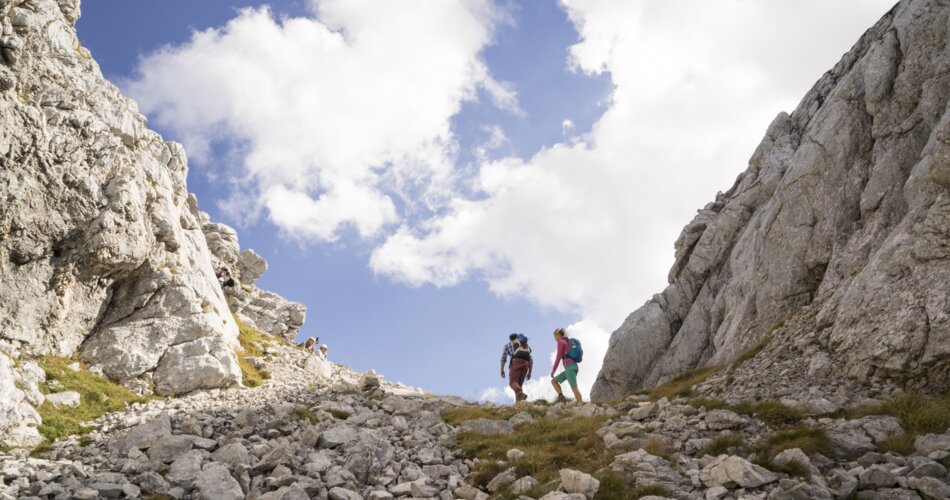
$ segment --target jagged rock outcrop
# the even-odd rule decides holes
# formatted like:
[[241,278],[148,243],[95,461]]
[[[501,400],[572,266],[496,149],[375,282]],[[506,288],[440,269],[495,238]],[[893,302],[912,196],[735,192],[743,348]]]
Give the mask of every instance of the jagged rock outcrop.
[[[238,329],[213,269],[213,255],[203,230],[209,222],[186,187],[187,163],[183,148],[148,129],[134,102],[105,80],[90,53],[79,44],[74,26],[80,12],[80,0],[0,0],[0,198],[0,378],[3,382],[0,406],[0,443],[37,444],[35,400],[20,359],[46,354],[68,356],[78,352],[83,362],[130,387],[171,395],[239,383],[242,375],[235,357]],[[246,307],[245,315],[268,331],[290,337],[303,321],[303,308],[252,287]],[[250,250],[237,256],[235,268],[251,287],[267,264]]]
[[238,331],[214,276],[197,212],[187,204],[186,161],[183,149],[149,130],[134,104],[106,81],[88,52],[80,46],[73,25],[79,13],[79,1],[30,0],[0,3],[3,55],[0,101],[0,191],[4,198],[0,214],[0,340],[9,353],[70,355],[78,350],[83,360],[117,380],[151,379],[159,393],[174,394],[236,382],[242,378],[233,354]]
[[[798,326],[785,335],[809,338],[811,356],[823,356],[822,376],[864,378],[875,376],[894,379],[906,387],[933,390],[950,389],[950,82],[950,7],[944,1],[904,0],[887,13],[811,90],[792,114],[779,113],[735,185],[707,206],[686,226],[675,245],[676,259],[669,276],[670,286],[633,313],[614,334],[591,397],[607,400],[697,367],[726,363],[788,321]],[[798,362],[809,364],[810,357],[799,357]]]
[[[254,284],[267,268],[266,260],[249,248],[241,251],[237,234],[234,229],[224,224],[211,222],[210,217],[205,212],[199,212],[203,230],[212,254],[212,259],[215,269],[226,268],[236,283],[223,288],[229,307],[243,322],[256,329],[284,339],[293,343],[306,317],[306,305],[287,300],[277,294],[256,288]],[[192,203],[197,204],[197,200],[193,198]]]

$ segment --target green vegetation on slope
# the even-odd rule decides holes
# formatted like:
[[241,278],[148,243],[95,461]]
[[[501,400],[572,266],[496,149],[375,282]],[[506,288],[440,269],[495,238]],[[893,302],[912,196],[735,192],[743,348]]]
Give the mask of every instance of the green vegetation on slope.
[[881,451],[892,451],[906,456],[914,451],[913,443],[919,435],[931,433],[942,433],[950,427],[950,394],[934,397],[918,393],[905,393],[893,397],[876,406],[854,410],[848,413],[847,418],[859,418],[870,415],[890,415],[895,417],[900,421],[905,434],[891,438],[880,444]]
[[242,372],[244,385],[250,387],[257,387],[263,384],[264,380],[270,378],[270,371],[258,369],[248,358],[257,358],[263,356],[263,348],[275,342],[275,338],[250,327],[242,322],[235,315],[234,319],[239,328],[239,334],[238,339],[244,351],[238,354],[238,362]]
[[130,403],[145,402],[148,398],[138,396],[124,387],[105,378],[92,373],[81,366],[80,371],[73,371],[69,366],[74,360],[60,357],[46,356],[37,360],[38,364],[46,371],[46,381],[43,387],[45,393],[72,391],[78,392],[81,397],[79,407],[57,407],[47,401],[37,409],[44,421],[37,429],[49,442],[65,436],[88,433],[89,429],[81,424],[95,419],[106,413],[123,409]]

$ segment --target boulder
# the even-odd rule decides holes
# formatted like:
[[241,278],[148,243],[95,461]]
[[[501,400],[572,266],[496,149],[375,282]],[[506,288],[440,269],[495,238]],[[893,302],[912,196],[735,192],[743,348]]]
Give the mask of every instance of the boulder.
[[46,395],[45,400],[58,407],[75,407],[79,406],[81,398],[80,393],[73,391],[63,391],[65,392],[54,393]]
[[777,481],[779,479],[777,475],[740,457],[721,455],[711,463],[702,469],[699,476],[705,486],[724,486],[730,488],[754,488]]
[[705,419],[708,429],[715,430],[736,429],[742,426],[746,423],[746,419],[735,413],[728,410],[718,409],[710,411],[706,414]]
[[232,476],[228,468],[222,464],[212,463],[208,463],[203,468],[196,481],[198,492],[198,497],[202,500],[240,500],[246,497],[240,485]]
[[516,468],[510,468],[496,475],[486,486],[489,492],[496,493],[514,482],[517,478]]
[[588,498],[592,498],[597,492],[600,486],[600,481],[589,474],[583,472],[570,469],[561,469],[559,472],[561,485],[566,493],[579,493],[584,495]]
[[917,437],[914,444],[915,450],[919,453],[925,455],[939,451],[945,451],[950,452],[950,433],[945,434],[929,434]]
[[133,427],[122,432],[114,436],[109,440],[108,447],[110,451],[126,454],[132,449],[147,449],[171,435],[171,426],[169,415],[163,412],[156,417],[146,422]]

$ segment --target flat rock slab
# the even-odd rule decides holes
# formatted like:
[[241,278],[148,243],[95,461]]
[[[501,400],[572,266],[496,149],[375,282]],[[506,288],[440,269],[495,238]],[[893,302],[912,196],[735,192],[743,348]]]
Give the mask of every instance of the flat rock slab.
[[461,431],[485,435],[490,434],[511,434],[514,430],[514,425],[509,421],[503,420],[481,419],[476,419],[463,422],[461,425]]

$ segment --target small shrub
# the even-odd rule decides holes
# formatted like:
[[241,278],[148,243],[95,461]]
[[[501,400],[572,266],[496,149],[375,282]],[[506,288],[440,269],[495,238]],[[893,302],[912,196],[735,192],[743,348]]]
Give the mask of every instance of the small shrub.
[[697,455],[701,457],[705,455],[717,456],[728,452],[729,449],[734,448],[745,448],[745,442],[741,436],[736,434],[731,434],[727,435],[721,435],[717,437],[710,443],[701,449]]
[[692,387],[704,381],[714,374],[721,370],[722,366],[717,365],[693,370],[682,374],[659,386],[644,391],[653,401],[665,398],[672,399],[678,396],[689,397],[692,393]]

